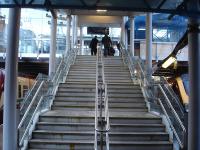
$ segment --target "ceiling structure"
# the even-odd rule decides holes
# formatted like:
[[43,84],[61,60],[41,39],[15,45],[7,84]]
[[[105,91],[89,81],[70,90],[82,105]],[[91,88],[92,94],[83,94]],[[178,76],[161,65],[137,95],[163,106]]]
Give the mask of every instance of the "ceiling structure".
[[117,11],[125,11],[144,12],[151,12],[166,13],[184,15],[189,16],[187,15],[199,16],[200,12],[200,10],[188,10],[187,7],[188,0],[0,0],[0,8],[20,7],[25,8],[38,8],[55,9],[79,9],[90,10],[103,9]]

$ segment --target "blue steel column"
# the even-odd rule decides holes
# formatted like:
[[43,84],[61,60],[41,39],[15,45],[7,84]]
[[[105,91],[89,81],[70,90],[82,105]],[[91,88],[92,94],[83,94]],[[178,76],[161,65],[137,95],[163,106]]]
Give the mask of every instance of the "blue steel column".
[[[188,133],[188,149],[191,150],[200,150],[200,26],[200,18],[190,17],[189,20],[188,30],[188,34],[189,62],[189,67],[190,93],[189,100],[190,98],[189,105],[189,119],[188,124],[189,122]],[[200,8],[198,0],[190,0],[188,5],[189,10],[195,11],[200,9]]]
[[21,9],[19,8],[11,8],[9,11],[8,35],[7,44],[6,56],[5,73],[5,80],[4,101],[4,108],[3,129],[3,150],[13,150],[17,149],[17,134],[16,115],[16,111],[17,85],[17,75],[18,55],[19,35],[20,19]]
[[146,72],[147,78],[150,78],[152,73],[152,13],[147,13],[146,18]]
[[134,18],[132,15],[130,18],[130,51],[132,55],[133,57],[134,55],[134,29],[135,23],[134,22]]
[[50,42],[51,40],[50,46],[50,50],[49,65],[49,76],[53,73],[55,72],[55,68],[56,54],[56,41],[57,25],[57,18],[53,18],[53,17],[52,15],[51,24],[51,38]]

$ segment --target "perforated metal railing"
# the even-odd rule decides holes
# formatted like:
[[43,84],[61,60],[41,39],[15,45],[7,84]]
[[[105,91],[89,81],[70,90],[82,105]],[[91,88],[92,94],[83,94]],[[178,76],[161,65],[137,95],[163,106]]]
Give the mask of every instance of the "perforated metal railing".
[[76,57],[77,49],[74,49],[70,51],[69,50],[65,57],[62,58],[58,66],[57,67],[55,74],[48,78],[44,78],[44,80],[41,79],[37,81],[36,82],[32,90],[28,94],[26,99],[22,105],[21,111],[25,112],[24,113],[22,118],[18,126],[18,149],[26,149],[28,141],[31,136],[31,134],[38,119],[40,114],[50,109],[57,90],[59,83],[65,81],[66,78],[70,67],[70,65],[74,63]]
[[175,138],[179,144],[182,149],[185,145],[184,141],[185,142],[186,129],[183,122],[184,122],[184,114],[185,110],[184,109],[180,103],[180,101],[171,88],[166,80],[162,77],[156,80],[152,78],[147,80],[147,78],[144,70],[144,64],[142,60],[137,57],[132,57],[129,51],[125,50],[124,46],[122,45],[121,44],[121,49],[122,57],[124,61],[128,66],[133,80],[138,81],[143,90],[144,95],[150,107],[150,110],[155,111],[164,115],[165,115],[166,118],[171,129],[173,133],[173,138]]
[[[108,101],[107,88],[107,84],[105,83],[104,70],[104,64],[102,56],[102,51],[101,49],[97,52],[96,71],[96,88],[95,107],[95,134],[94,149],[97,150],[99,149],[102,150],[104,149],[104,142],[105,144],[105,149],[108,150],[109,150],[109,131],[110,127],[109,118],[109,110]],[[105,143],[104,140],[104,135],[105,137]]]

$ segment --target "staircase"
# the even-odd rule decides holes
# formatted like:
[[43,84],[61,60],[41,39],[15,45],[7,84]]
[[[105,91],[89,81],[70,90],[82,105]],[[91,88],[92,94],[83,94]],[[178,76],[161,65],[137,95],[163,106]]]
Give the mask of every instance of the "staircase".
[[[94,146],[95,114],[94,109],[95,103],[96,57],[90,56],[77,56],[75,63],[71,67],[65,83],[60,84],[51,110],[41,116],[36,126],[35,130],[32,134],[32,138],[29,142],[28,149],[33,150],[45,149],[52,150],[94,150]],[[108,88],[109,107],[110,115],[110,129],[109,133],[110,143],[110,150],[172,150],[173,146],[160,117],[153,115],[149,113],[140,87],[132,82],[129,71],[126,65],[124,65],[122,59],[119,57],[108,57],[104,59],[104,66],[105,78]]]
[[156,116],[149,113],[139,84],[133,84],[128,67],[125,65],[120,57],[109,57],[104,59],[104,63],[105,79],[107,84],[108,90],[109,103],[110,117],[110,124],[111,126],[109,135],[110,141],[110,149],[113,150],[172,150],[173,146],[169,139],[169,135],[166,132],[165,126],[162,123],[162,119]]
[[27,149],[34,150],[38,149],[59,150],[92,150],[94,146],[94,132],[95,128],[94,119],[95,94],[96,80],[96,57],[90,56],[77,56],[77,58],[74,65],[71,66],[66,82],[59,85],[59,86],[54,102],[52,106],[52,110],[44,114],[40,117],[35,130],[32,135],[32,138],[29,142],[29,148]]

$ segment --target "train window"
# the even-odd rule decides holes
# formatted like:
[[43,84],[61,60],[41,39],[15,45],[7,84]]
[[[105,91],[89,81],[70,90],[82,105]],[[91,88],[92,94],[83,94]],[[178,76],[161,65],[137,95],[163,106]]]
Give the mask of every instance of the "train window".
[[18,85],[18,98],[21,98],[22,94],[21,96],[21,85]]
[[28,91],[28,86],[27,85],[23,85],[23,97],[25,97],[25,96]]

